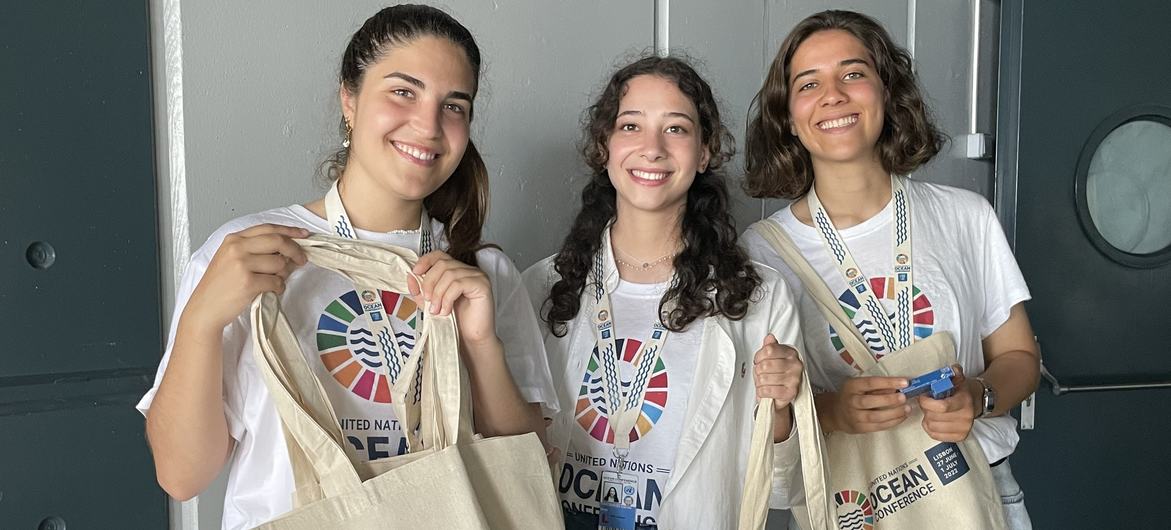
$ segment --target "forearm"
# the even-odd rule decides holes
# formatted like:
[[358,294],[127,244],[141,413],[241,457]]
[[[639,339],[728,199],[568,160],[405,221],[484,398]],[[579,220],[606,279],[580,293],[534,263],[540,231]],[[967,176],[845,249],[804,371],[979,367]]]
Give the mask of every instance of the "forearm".
[[527,432],[536,432],[541,436],[544,430],[543,423],[539,410],[533,405],[526,402],[515,383],[505,360],[503,344],[497,339],[468,352],[463,358],[468,365],[476,431],[486,436],[521,434]]
[[837,392],[825,392],[823,393],[814,394],[814,400],[818,421],[824,434],[828,434],[840,430],[836,421]]
[[174,498],[185,500],[199,494],[216,476],[226,460],[231,447],[231,440],[223,408],[221,331],[201,331],[187,327],[181,321],[168,366],[147,415],[146,430],[153,454],[158,482]]
[[988,366],[980,377],[997,391],[996,407],[990,415],[995,416],[1006,414],[1030,395],[1037,387],[1039,380],[1039,362],[1036,353],[1024,350],[1014,350],[998,355]]
[[774,434],[773,438],[775,443],[783,442],[788,439],[792,431],[793,419],[792,413],[793,409],[791,404],[780,410],[774,410]]

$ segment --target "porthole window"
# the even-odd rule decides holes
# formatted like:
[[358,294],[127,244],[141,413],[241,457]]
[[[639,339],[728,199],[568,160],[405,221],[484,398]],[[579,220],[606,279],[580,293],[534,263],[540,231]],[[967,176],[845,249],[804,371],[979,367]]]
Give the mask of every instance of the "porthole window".
[[1111,259],[1128,266],[1145,268],[1159,266],[1171,262],[1171,109],[1146,106],[1127,110],[1108,119],[1097,128],[1087,143],[1078,164],[1076,197],[1080,218],[1087,234],[1096,247]]

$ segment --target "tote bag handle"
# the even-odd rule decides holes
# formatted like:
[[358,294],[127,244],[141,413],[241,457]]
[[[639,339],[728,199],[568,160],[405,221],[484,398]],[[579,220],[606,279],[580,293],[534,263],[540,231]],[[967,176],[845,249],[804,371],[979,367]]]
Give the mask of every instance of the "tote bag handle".
[[[361,478],[344,450],[344,439],[336,415],[320,382],[310,368],[274,294],[265,292],[254,300],[251,308],[254,348],[258,366],[263,375],[290,440],[286,439],[296,479],[302,483],[314,474],[325,496],[330,496],[361,484]],[[422,440],[410,442],[429,448],[442,448],[472,439],[470,396],[459,357],[454,316],[429,315],[424,318],[414,352],[398,382],[404,383],[419,370],[423,371],[422,403],[415,407],[407,407],[406,384],[393,386],[392,399],[400,418],[419,418]],[[399,247],[319,235],[295,241],[303,247],[311,263],[336,272],[354,283],[397,292],[408,292],[406,280],[417,258],[413,252]],[[407,427],[404,432],[410,441],[415,435]],[[308,463],[313,469],[303,469]]]

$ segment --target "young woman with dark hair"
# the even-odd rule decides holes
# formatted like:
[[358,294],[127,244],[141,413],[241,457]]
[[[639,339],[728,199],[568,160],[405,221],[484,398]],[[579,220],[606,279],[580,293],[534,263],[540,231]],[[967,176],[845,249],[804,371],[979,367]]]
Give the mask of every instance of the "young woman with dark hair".
[[[447,14],[427,6],[401,5],[385,8],[367,20],[348,42],[339,73],[343,147],[325,165],[333,184],[325,197],[309,204],[278,208],[232,220],[216,231],[192,257],[179,289],[170,340],[153,388],[140,400],[161,486],[174,497],[185,500],[201,492],[226,464],[230,470],[223,516],[223,528],[251,528],[291,510],[294,484],[281,424],[253,357],[248,305],[260,292],[277,292],[304,351],[318,353],[308,360],[339,417],[352,460],[367,461],[405,453],[406,444],[389,399],[395,373],[375,345],[372,330],[382,326],[407,356],[413,348],[425,298],[437,314],[457,313],[461,355],[469,371],[477,432],[490,436],[542,430],[538,404],[555,402],[537,321],[516,269],[504,254],[479,242],[488,202],[487,171],[469,136],[481,65],[479,49],[468,30]],[[407,247],[422,255],[413,272],[423,278],[409,293],[362,291],[336,274],[306,264],[305,254],[293,240],[320,232]]]
[[[871,17],[847,11],[827,11],[810,16],[795,27],[782,44],[752,107],[746,143],[746,190],[755,197],[781,197],[794,202],[771,215],[840,302],[878,359],[943,330],[954,336],[959,364],[954,381],[958,391],[947,399],[916,398],[924,414],[922,428],[935,440],[953,442],[974,436],[988,458],[1012,528],[1029,528],[1021,494],[1006,460],[1017,444],[1016,421],[1006,413],[1036,389],[1039,371],[1038,352],[1023,304],[1031,297],[992,209],[984,198],[972,192],[905,178],[938,153],[944,138],[930,119],[908,55]],[[890,429],[906,420],[912,405],[897,390],[908,385],[906,377],[862,377],[855,356],[866,353],[846,351],[797,276],[760,235],[751,229],[742,238],[751,256],[780,270],[797,292],[811,378],[822,429],[828,432],[865,433]],[[896,329],[888,334],[881,323],[889,320]],[[881,309],[867,302],[879,298]]]
[[[801,380],[801,363],[794,349],[801,342],[791,296],[773,269],[753,265],[736,243],[722,167],[734,150],[709,86],[685,61],[672,57],[644,57],[617,70],[587,113],[582,151],[592,173],[582,193],[582,205],[560,252],[525,271],[525,283],[546,325],[545,342],[562,412],[551,419],[548,439],[559,457],[558,482],[568,528],[599,528],[599,514],[627,513],[639,528],[734,528],[746,466],[754,405],[760,396],[776,399],[774,441],[788,441],[791,423],[790,406]],[[776,472],[792,468],[793,448],[781,444]],[[605,497],[612,484],[622,493],[617,503]]]

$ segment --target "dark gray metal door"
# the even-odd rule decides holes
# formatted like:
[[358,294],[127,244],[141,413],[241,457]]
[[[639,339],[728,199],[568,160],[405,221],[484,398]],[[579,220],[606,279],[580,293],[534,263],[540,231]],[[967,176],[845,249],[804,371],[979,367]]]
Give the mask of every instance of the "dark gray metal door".
[[1035,528],[1167,528],[1165,492],[1171,481],[1171,415],[1167,411],[1171,388],[1151,388],[1171,379],[1171,324],[1167,304],[1171,297],[1171,222],[1163,222],[1171,207],[1171,136],[1171,33],[1167,32],[1171,4],[1162,0],[1016,0],[1003,3],[999,141],[998,146],[999,210],[1010,229],[1015,220],[1016,253],[1034,297],[1027,307],[1042,348],[1043,362],[1058,383],[1043,383],[1037,393],[1034,430],[1026,430],[1011,463],[1023,487]]
[[147,2],[6,1],[0,9],[0,335],[0,529],[166,528],[166,497],[156,484],[143,432],[143,421],[132,405],[149,384],[161,349],[159,281]]

